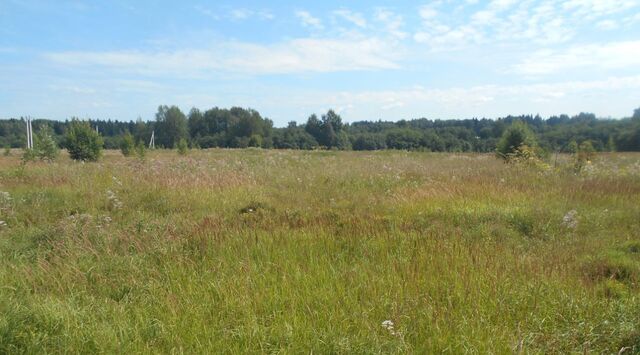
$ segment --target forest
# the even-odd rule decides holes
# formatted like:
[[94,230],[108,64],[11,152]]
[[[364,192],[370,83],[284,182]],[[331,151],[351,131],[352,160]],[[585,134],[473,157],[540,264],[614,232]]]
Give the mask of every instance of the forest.
[[[126,133],[132,134],[136,142],[148,143],[154,131],[156,147],[173,148],[181,139],[185,139],[191,148],[239,148],[254,147],[284,149],[295,149],[380,150],[384,149],[444,152],[492,152],[505,129],[517,121],[524,122],[532,129],[541,148],[548,152],[570,152],[572,146],[589,140],[597,151],[640,151],[640,108],[635,110],[631,117],[618,119],[600,118],[591,113],[581,113],[574,116],[562,115],[543,118],[538,115],[509,116],[496,119],[479,118],[450,120],[438,120],[423,118],[393,122],[389,121],[364,121],[345,123],[339,114],[331,110],[319,116],[313,113],[304,123],[289,122],[286,127],[274,127],[273,121],[263,116],[256,110],[236,107],[225,109],[216,107],[203,111],[194,107],[187,115],[175,106],[160,106],[153,120],[120,121],[116,120],[88,120],[92,127],[96,127],[104,139],[104,149],[117,149]],[[0,119],[0,146],[15,148],[24,147],[26,143],[25,118]],[[54,137],[60,146],[64,147],[64,134],[71,120],[63,121],[43,119],[33,119],[34,131],[47,124],[52,129]]]

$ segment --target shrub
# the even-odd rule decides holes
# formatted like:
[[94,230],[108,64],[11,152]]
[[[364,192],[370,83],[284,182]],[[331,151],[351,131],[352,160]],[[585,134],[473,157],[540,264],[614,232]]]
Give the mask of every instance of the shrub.
[[146,148],[144,144],[145,143],[139,142],[138,143],[136,146],[135,150],[137,158],[141,160],[142,162],[145,158],[146,154]]
[[21,159],[23,163],[34,161],[37,159],[37,155],[35,150],[30,148],[25,148],[22,156]]
[[178,141],[177,146],[178,154],[182,155],[186,155],[187,154],[189,149],[187,141],[183,138],[182,138]]
[[42,160],[49,161],[53,161],[58,157],[59,153],[59,149],[57,144],[53,137],[53,133],[50,127],[45,125],[40,128],[38,132],[35,136],[34,144],[34,148],[35,156]]
[[4,152],[3,155],[6,156],[10,156],[11,154],[11,149],[10,145],[6,145],[4,148]]
[[578,146],[577,150],[574,155],[574,168],[576,172],[580,172],[584,167],[585,165],[590,164],[595,156],[595,150],[590,140],[588,140],[583,142]]
[[99,133],[92,129],[88,122],[84,122],[74,119],[69,126],[66,133],[65,141],[65,145],[70,155],[73,160],[92,161],[97,161],[101,155],[103,145],[103,141]]
[[123,156],[127,157],[131,156],[134,152],[135,148],[136,148],[133,136],[128,132],[126,133],[125,133],[120,144],[120,149],[123,155]]
[[[505,131],[497,145],[496,152],[498,156],[508,161],[515,157],[520,157],[525,153],[532,153],[537,156],[538,155],[536,151],[537,144],[533,133],[529,127],[524,122],[516,121]],[[525,145],[528,149],[522,149]]]

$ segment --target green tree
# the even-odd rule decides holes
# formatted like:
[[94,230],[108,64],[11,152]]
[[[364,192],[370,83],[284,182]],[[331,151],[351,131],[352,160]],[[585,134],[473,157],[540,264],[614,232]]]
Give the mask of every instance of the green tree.
[[187,119],[177,106],[159,106],[158,111],[156,114],[156,143],[160,146],[167,148],[175,147],[178,142],[183,138],[187,138]]
[[101,156],[103,145],[102,137],[92,128],[88,122],[75,119],[69,124],[65,137],[65,146],[73,160],[92,161],[97,161]]
[[178,151],[178,154],[182,155],[186,155],[187,154],[189,149],[188,144],[185,138],[181,138],[178,142],[176,146]]
[[123,156],[127,157],[131,156],[134,152],[135,148],[135,143],[134,138],[132,134],[128,132],[127,132],[123,135],[120,146],[121,153],[122,151]]
[[527,124],[521,121],[515,121],[510,127],[506,129],[497,145],[496,151],[498,156],[506,160],[510,157],[518,154],[524,146],[531,148],[535,148],[537,145],[534,134],[528,126]]
[[34,150],[36,157],[42,160],[48,161],[52,161],[56,159],[59,154],[59,150],[57,142],[53,139],[53,131],[47,124],[41,126],[34,138]]
[[145,144],[141,141],[139,141],[136,146],[135,151],[137,157],[140,161],[144,161],[144,160],[146,156],[146,148]]

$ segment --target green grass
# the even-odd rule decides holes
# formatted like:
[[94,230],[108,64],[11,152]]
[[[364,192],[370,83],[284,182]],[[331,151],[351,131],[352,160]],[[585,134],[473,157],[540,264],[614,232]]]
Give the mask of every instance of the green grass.
[[[0,196],[0,244],[0,353],[312,353],[514,353],[615,353],[627,346],[626,354],[640,352],[640,154],[604,154],[577,176],[564,156],[555,169],[547,170],[506,165],[491,156],[392,152],[323,152],[246,150],[192,151],[184,158],[173,152],[150,152],[144,162],[109,151],[100,163],[79,164],[64,158],[54,164],[36,163],[21,166],[17,157],[0,157],[0,191],[8,192],[9,199]],[[577,210],[575,229],[562,221],[569,210]],[[381,325],[386,319],[394,323],[393,333]]]

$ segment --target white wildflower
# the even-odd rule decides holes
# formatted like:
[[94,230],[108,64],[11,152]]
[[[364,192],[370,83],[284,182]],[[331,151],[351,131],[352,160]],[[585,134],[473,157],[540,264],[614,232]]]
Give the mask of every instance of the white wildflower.
[[122,203],[114,192],[110,190],[107,190],[106,194],[110,204],[113,209],[120,209],[123,207],[123,203]]
[[395,336],[397,334],[395,330],[393,321],[389,320],[386,320],[382,322],[382,327],[386,329],[390,334]]
[[568,212],[567,212],[563,218],[563,220],[562,225],[566,227],[571,229],[575,229],[577,227],[578,223],[577,217],[578,213],[576,210],[572,210]]
[[7,225],[8,224],[4,221],[0,220],[0,228],[6,227]]

